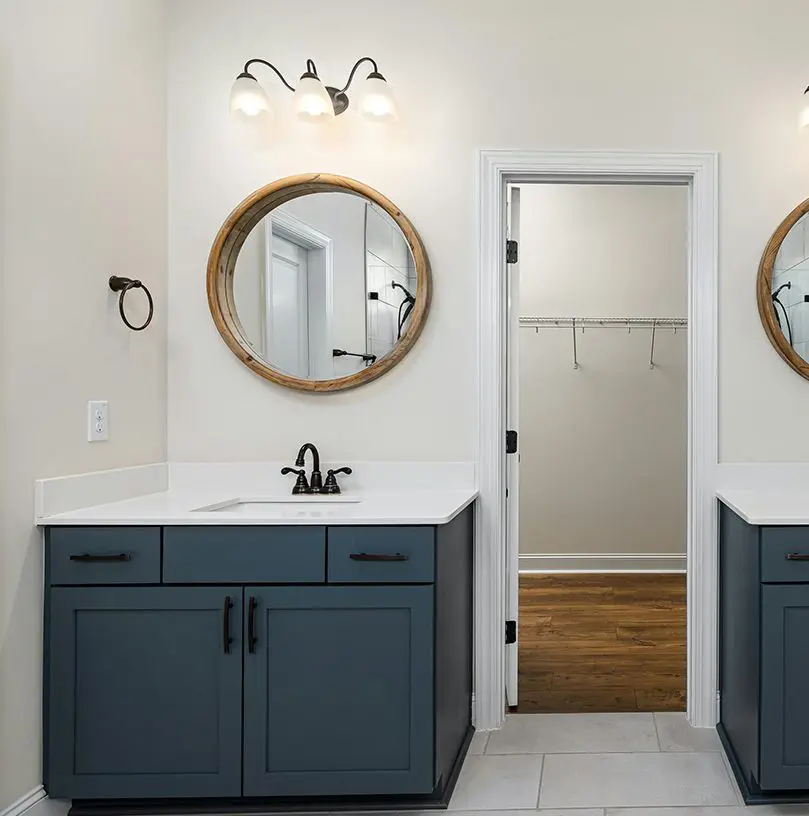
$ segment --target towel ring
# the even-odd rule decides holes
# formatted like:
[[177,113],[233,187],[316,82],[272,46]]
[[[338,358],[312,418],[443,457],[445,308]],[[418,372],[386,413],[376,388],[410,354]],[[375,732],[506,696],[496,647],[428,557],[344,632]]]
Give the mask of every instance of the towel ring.
[[[120,292],[119,301],[119,313],[125,325],[130,329],[134,331],[141,331],[147,328],[152,320],[154,312],[154,305],[152,296],[147,287],[140,280],[114,276],[109,277],[109,286],[112,291]],[[145,321],[141,326],[136,326],[130,323],[126,316],[124,306],[125,294],[131,289],[137,288],[143,289],[148,300],[149,310],[148,316]]]

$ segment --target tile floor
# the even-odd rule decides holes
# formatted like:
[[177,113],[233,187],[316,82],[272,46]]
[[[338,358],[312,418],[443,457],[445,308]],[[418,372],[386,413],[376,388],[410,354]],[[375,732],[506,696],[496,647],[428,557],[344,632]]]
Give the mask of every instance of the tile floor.
[[454,816],[593,816],[781,816],[809,816],[809,806],[757,807],[751,810],[744,807],[714,731],[691,729],[682,713],[631,713],[623,714],[526,714],[509,716],[502,731],[476,734],[449,807]]

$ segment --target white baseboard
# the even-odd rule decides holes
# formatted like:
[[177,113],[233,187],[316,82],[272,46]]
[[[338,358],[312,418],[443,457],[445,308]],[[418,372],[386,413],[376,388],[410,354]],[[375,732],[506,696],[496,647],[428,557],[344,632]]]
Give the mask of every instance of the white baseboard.
[[43,785],[40,785],[0,812],[0,816],[40,816],[66,816],[71,804],[71,800],[60,800],[50,799],[44,789]]
[[34,789],[21,797],[16,801],[2,811],[0,811],[0,816],[20,816],[42,800],[47,796],[43,786],[39,785]]
[[519,570],[520,574],[541,573],[686,573],[687,560],[685,554],[519,554]]
[[168,463],[156,463],[147,465],[129,467],[37,480],[35,488],[35,520],[38,524],[49,516],[90,506],[109,503],[167,490],[168,486]]

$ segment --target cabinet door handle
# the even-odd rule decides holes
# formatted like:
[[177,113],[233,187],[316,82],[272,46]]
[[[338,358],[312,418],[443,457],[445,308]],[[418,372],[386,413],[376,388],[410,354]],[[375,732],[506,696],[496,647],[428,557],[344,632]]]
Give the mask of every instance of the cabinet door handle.
[[255,633],[255,614],[258,603],[256,598],[251,596],[248,603],[248,651],[250,654],[254,654],[257,641]]
[[409,560],[409,556],[400,553],[392,554],[368,553],[351,553],[349,556],[350,559],[355,561],[374,562],[400,562]]
[[125,562],[131,560],[131,555],[126,553],[110,554],[96,554],[84,553],[82,554],[74,554],[69,556],[69,560],[78,562],[87,563],[118,562]]
[[795,561],[809,561],[809,554],[805,553],[788,553],[786,556],[786,560]]
[[233,603],[230,597],[226,597],[224,601],[223,616],[223,650],[225,654],[230,654],[230,646],[233,641],[232,637],[230,635],[230,611],[233,607]]

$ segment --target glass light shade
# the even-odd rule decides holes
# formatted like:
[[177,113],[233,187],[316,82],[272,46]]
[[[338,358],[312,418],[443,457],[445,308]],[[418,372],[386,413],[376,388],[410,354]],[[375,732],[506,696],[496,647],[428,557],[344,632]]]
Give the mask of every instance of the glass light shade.
[[299,81],[293,96],[293,107],[298,118],[308,121],[323,121],[329,119],[333,119],[335,115],[332,101],[324,85],[316,76],[309,74],[304,74]]
[[389,85],[381,76],[370,75],[366,80],[362,89],[359,105],[361,115],[368,120],[381,122],[394,121],[398,118],[398,109],[393,95]]
[[799,117],[799,128],[802,130],[809,128],[809,94],[809,90],[804,96],[802,108]]
[[252,119],[262,114],[271,112],[269,100],[260,84],[254,78],[246,76],[240,76],[236,80],[231,90],[230,97],[230,109],[231,115],[238,118],[243,117]]

